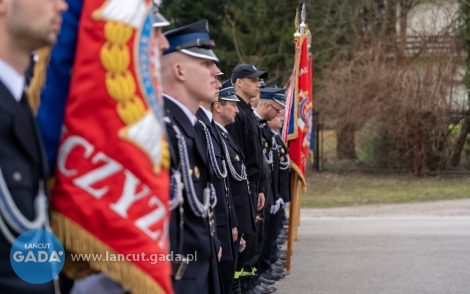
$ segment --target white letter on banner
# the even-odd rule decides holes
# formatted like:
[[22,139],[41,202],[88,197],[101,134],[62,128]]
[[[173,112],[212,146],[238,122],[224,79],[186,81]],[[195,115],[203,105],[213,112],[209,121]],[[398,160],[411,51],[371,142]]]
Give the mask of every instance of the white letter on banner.
[[65,176],[75,176],[77,172],[76,170],[67,170],[65,166],[67,158],[72,149],[79,145],[83,146],[85,149],[84,158],[88,158],[92,154],[94,147],[84,139],[78,136],[71,136],[65,140],[60,148],[58,152],[58,158],[57,162],[58,170]]
[[75,179],[74,184],[83,189],[89,193],[96,198],[99,199],[109,190],[108,186],[105,186],[99,189],[95,189],[90,186],[118,172],[123,168],[121,164],[105,155],[104,153],[98,152],[92,159],[92,163],[95,164],[100,161],[104,161],[106,164],[96,169],[91,171],[84,175]]
[[123,192],[117,203],[110,204],[110,208],[123,218],[127,218],[127,211],[132,204],[151,193],[150,189],[146,185],[142,185],[142,191],[136,194],[137,187],[140,182],[138,178],[134,174],[127,170],[124,170],[125,180]]
[[150,213],[146,215],[135,221],[135,225],[149,236],[154,240],[157,241],[157,240],[161,234],[161,230],[157,230],[153,231],[148,228],[160,221],[164,218],[167,211],[163,204],[156,196],[152,196],[149,202],[149,206],[154,205],[158,207]]

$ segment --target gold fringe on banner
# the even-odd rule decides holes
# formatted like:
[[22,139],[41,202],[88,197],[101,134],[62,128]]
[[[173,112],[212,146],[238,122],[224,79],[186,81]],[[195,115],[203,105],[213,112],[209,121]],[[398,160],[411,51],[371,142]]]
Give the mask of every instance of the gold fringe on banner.
[[40,105],[40,96],[46,80],[46,72],[50,59],[51,46],[47,46],[39,49],[37,53],[39,60],[35,65],[33,74],[33,78],[29,87],[28,92],[28,98],[29,104],[34,114],[37,114],[37,111]]
[[116,254],[113,256],[119,256],[114,251],[91,234],[62,214],[54,210],[51,212],[51,224],[53,232],[61,241],[64,247],[67,252],[67,256],[63,271],[69,278],[76,279],[80,279],[90,274],[98,272],[102,272],[110,278],[118,283],[127,291],[134,293],[146,293],[165,294],[165,291],[150,276],[135,265],[129,262],[125,261],[108,262],[104,261],[95,261],[91,258],[86,262],[72,261],[70,254],[87,254],[89,253],[106,255],[106,250],[109,255]]
[[295,164],[291,158],[290,164],[290,168],[297,174],[300,181],[302,182],[304,188],[305,187],[307,186],[306,181],[304,177],[301,172],[300,168],[299,167],[296,163]]

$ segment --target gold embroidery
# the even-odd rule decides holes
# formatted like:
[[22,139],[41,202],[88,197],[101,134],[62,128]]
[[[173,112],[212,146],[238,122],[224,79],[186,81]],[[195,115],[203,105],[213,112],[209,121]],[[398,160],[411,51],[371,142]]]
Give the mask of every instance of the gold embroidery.
[[[119,117],[128,127],[142,119],[146,114],[145,105],[141,98],[136,95],[136,82],[133,75],[129,69],[131,58],[129,47],[127,45],[135,29],[128,24],[107,20],[105,24],[104,31],[106,42],[102,47],[100,51],[100,59],[103,66],[107,71],[105,79],[106,90],[111,97],[117,102],[116,111]],[[170,166],[170,155],[167,142],[162,138],[162,145],[161,158],[160,162],[162,167],[168,170]],[[160,171],[160,166],[154,166],[154,171],[157,175]],[[93,15],[96,20],[98,15]]]

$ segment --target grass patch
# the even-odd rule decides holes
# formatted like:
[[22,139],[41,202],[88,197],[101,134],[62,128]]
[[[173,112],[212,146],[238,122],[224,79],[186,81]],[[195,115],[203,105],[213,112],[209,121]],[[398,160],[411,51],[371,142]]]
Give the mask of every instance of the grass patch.
[[387,174],[383,175],[371,174],[340,174],[329,172],[316,173],[310,171],[307,179],[308,185],[307,192],[302,193],[301,202],[301,208],[325,208],[332,207],[353,206],[371,204],[388,204],[453,199],[470,198],[470,177],[466,176],[443,176],[422,178],[418,178],[412,175],[394,175]]

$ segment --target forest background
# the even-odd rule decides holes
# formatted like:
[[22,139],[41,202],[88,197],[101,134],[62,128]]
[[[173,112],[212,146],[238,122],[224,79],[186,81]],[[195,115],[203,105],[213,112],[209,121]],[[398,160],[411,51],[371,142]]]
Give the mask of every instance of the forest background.
[[[253,63],[258,69],[270,72],[265,84],[284,87],[288,82],[294,63],[294,21],[297,9],[305,2],[307,9],[307,23],[312,35],[310,50],[313,58],[314,83],[313,106],[319,120],[317,125],[320,154],[318,160],[325,170],[374,171],[391,170],[419,175],[438,175],[452,171],[466,174],[470,169],[470,141],[467,136],[470,129],[470,116],[468,110],[468,91],[470,84],[468,69],[468,53],[470,42],[470,0],[260,0],[256,1],[240,0],[162,0],[161,12],[172,22],[171,29],[204,19],[209,21],[211,37],[216,43],[215,51],[220,60],[219,66],[225,74],[223,78],[228,79],[234,66],[240,63]],[[456,191],[451,197],[461,197],[455,181],[448,186]],[[325,181],[312,180],[317,186],[330,180],[329,175]],[[357,187],[365,182],[361,174]],[[463,184],[468,185],[466,177]],[[332,184],[331,190],[338,186]]]

